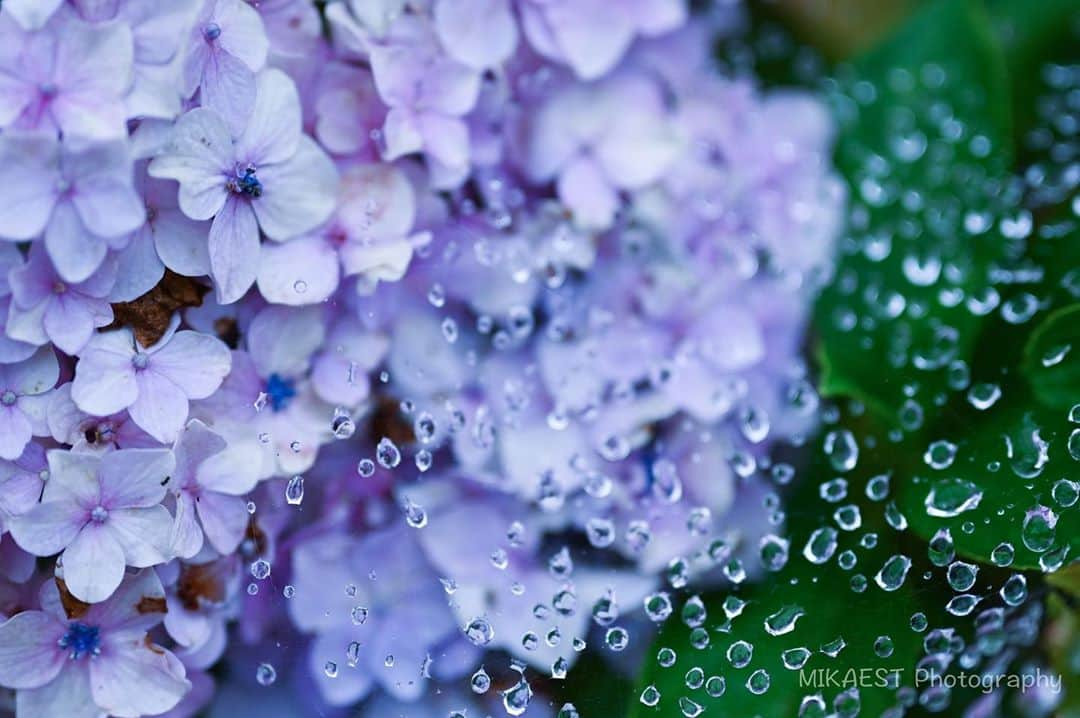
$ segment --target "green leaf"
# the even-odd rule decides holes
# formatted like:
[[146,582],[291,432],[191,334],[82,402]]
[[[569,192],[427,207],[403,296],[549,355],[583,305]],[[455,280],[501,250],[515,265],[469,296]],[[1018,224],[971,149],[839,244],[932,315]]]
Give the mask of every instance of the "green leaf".
[[1080,7],[1075,0],[1040,0],[1036,8],[1029,0],[990,0],[988,6],[993,26],[1005,56],[1012,91],[1017,140],[1035,124],[1038,94],[1043,86],[1036,80],[1042,71],[1043,65],[1049,61],[1070,62],[1080,57],[1080,46],[1077,42],[1077,29],[1080,24]]
[[1048,315],[1033,332],[1026,343],[1021,371],[1030,384],[1038,400],[1047,406],[1068,409],[1080,403],[1080,302],[1056,310]]
[[1003,60],[982,5],[964,0],[941,0],[927,5],[880,47],[854,61],[847,89],[853,99],[839,99],[838,112],[844,123],[835,161],[849,183],[853,202],[850,236],[842,245],[835,279],[819,298],[815,311],[820,337],[818,352],[823,365],[822,390],[827,396],[848,395],[860,399],[895,424],[906,399],[906,385],[919,386],[929,396],[946,388],[948,365],[970,357],[983,316],[967,305],[990,286],[989,270],[1009,255],[1010,245],[995,229],[978,226],[983,213],[997,209],[1012,156],[1010,105]]
[[[1068,451],[1069,434],[1077,427],[1068,421],[1066,412],[1031,405],[1028,393],[1017,387],[1007,388],[1000,401],[982,412],[969,405],[954,405],[937,428],[935,439],[952,440],[956,447],[956,457],[950,465],[940,469],[915,465],[911,459],[923,455],[917,446],[901,447],[896,454],[908,456],[898,473],[897,500],[915,532],[927,539],[947,528],[959,555],[990,564],[995,548],[1004,543],[1012,547],[1016,556],[1010,568],[1041,571],[1040,558],[1055,556],[1055,551],[1068,547],[1068,559],[1080,552],[1080,531],[1076,530],[1080,505],[1062,506],[1055,501],[1054,485],[1060,481],[1075,478],[1080,465]],[[1053,540],[1045,547],[1025,538],[1025,522],[1034,521],[1048,510],[1058,519]],[[960,512],[948,510],[957,503],[941,498],[940,488],[958,481],[971,487],[972,501]]]
[[[835,698],[855,683],[859,688],[860,715],[877,716],[898,703],[895,689],[885,684],[891,674],[901,687],[915,684],[914,666],[923,655],[926,633],[911,629],[912,616],[923,613],[930,628],[954,625],[959,636],[966,629],[943,610],[950,595],[947,587],[938,592],[921,577],[935,568],[929,562],[925,544],[907,531],[898,530],[887,522],[888,497],[875,492],[873,501],[866,490],[869,480],[884,474],[892,459],[891,447],[863,448],[857,466],[845,476],[848,496],[837,503],[824,500],[818,486],[837,474],[822,451],[817,451],[788,501],[789,523],[783,534],[790,539],[787,563],[778,572],[765,574],[758,582],[705,596],[709,644],[702,649],[693,645],[690,628],[680,622],[678,612],[668,620],[646,657],[629,715],[634,718],[682,718],[680,698],[691,699],[706,710],[703,716],[796,716],[804,697],[820,694],[831,715]],[[912,562],[901,585],[887,592],[874,578],[894,556],[906,557]],[[722,676],[726,690],[717,698],[704,688],[688,688],[685,675],[693,668],[701,668],[705,677]],[[822,562],[811,562],[803,552],[817,529],[825,527],[836,529],[836,547],[826,559],[828,540],[814,542],[811,555]],[[744,667],[736,668],[726,654],[737,640],[753,644],[752,660]],[[840,506],[858,506],[861,523],[855,530],[843,531],[834,515]],[[802,647],[812,653],[801,670],[786,668],[783,653]],[[762,694],[751,693],[746,683],[759,668],[770,675],[769,689]],[[655,687],[662,697],[655,707],[644,706],[638,699],[649,685]],[[677,663],[665,669],[657,660],[658,651],[665,647],[676,651]],[[730,595],[746,603],[729,621],[723,606]],[[802,611],[791,632],[779,633],[775,629]],[[845,646],[832,658],[827,648],[841,638]],[[846,552],[856,565],[843,568],[839,557]],[[980,580],[995,581],[993,568],[982,571]],[[959,691],[954,700],[960,705],[967,697]],[[814,672],[817,668],[828,671],[831,679]],[[877,639],[887,637],[889,651]]]

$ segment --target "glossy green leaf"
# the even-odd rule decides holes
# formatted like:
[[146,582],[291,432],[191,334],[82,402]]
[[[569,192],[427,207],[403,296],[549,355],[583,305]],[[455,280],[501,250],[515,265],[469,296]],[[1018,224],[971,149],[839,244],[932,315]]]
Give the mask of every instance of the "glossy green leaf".
[[818,351],[823,366],[822,389],[826,395],[849,395],[864,401],[890,421],[898,424],[909,384],[930,395],[944,389],[949,364],[970,357],[983,315],[978,305],[990,284],[989,269],[1009,254],[1010,246],[990,218],[1007,199],[1004,179],[1012,158],[1008,85],[1000,50],[993,38],[984,8],[972,0],[942,0],[928,4],[881,46],[853,62],[851,80],[844,85],[850,97],[837,101],[842,124],[836,162],[850,185],[853,206],[848,238],[842,243],[836,277],[816,304],[816,326],[821,336]]
[[1028,339],[1024,351],[1023,363],[1021,369],[1038,400],[1046,406],[1067,409],[1080,404],[1080,303],[1063,307],[1051,313],[1041,322]]

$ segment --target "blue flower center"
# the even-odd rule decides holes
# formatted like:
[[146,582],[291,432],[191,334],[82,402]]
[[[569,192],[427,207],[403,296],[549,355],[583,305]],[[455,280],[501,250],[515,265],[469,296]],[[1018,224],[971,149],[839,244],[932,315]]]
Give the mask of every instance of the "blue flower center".
[[95,656],[100,653],[99,627],[87,625],[77,621],[71,621],[67,631],[59,641],[59,646],[67,650],[71,659],[76,660],[88,655]]
[[219,25],[215,23],[208,23],[203,29],[203,34],[206,40],[211,42],[215,40],[220,36],[222,31]]
[[4,390],[0,396],[0,404],[7,406],[11,406],[15,404],[17,399],[17,395],[11,390]]
[[260,197],[263,191],[263,187],[256,175],[255,167],[249,166],[241,172],[238,168],[235,178],[230,180],[227,184],[227,188],[232,192],[238,194],[242,194],[251,198],[255,198]]
[[269,376],[266,382],[266,387],[265,391],[270,405],[274,412],[278,412],[285,409],[296,394],[295,385],[294,380],[281,377],[281,376],[275,373]]

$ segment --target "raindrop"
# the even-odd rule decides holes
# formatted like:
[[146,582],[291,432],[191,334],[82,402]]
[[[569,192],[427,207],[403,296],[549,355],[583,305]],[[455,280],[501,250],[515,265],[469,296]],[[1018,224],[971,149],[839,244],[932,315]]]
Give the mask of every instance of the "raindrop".
[[304,478],[298,475],[291,478],[286,485],[285,494],[286,501],[290,505],[299,505],[303,502],[304,496]]
[[392,469],[398,466],[401,460],[401,454],[398,448],[393,441],[384,436],[378,443],[376,450],[376,458],[378,462],[383,468]]

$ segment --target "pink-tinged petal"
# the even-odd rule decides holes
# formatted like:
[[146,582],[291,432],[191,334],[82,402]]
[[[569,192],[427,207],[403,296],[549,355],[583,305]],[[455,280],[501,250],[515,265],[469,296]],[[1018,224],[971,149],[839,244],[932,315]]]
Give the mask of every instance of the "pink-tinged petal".
[[16,714],[20,716],[64,716],[64,718],[100,718],[101,710],[94,704],[90,690],[87,661],[67,663],[51,683],[38,688],[16,691]]
[[17,20],[20,25],[29,30],[36,30],[44,26],[47,21],[60,6],[64,0],[7,0],[4,4],[4,10]]
[[59,145],[55,138],[42,134],[19,135],[14,133],[6,133],[0,137],[0,187],[6,188],[0,195],[0,237],[15,240],[33,239],[42,233],[48,223],[57,200],[56,185],[59,180],[58,167]]
[[131,362],[134,354],[132,334],[127,330],[95,334],[84,351],[77,365],[72,387],[72,399],[81,410],[96,416],[107,416],[118,412],[131,405],[138,398],[138,388],[135,377],[135,370]]
[[32,437],[33,428],[29,419],[17,406],[0,406],[0,459],[12,460],[19,457]]
[[147,646],[142,637],[131,637],[122,642],[107,641],[108,656],[92,662],[90,668],[90,683],[94,702],[110,714],[119,718],[136,718],[143,715],[156,715],[172,709],[191,688],[183,664],[170,652],[156,646]]
[[215,112],[223,118],[234,134],[238,134],[251,118],[256,100],[256,77],[254,72],[240,60],[227,52],[216,50],[209,54],[207,63],[203,71],[200,94],[202,106]]
[[190,330],[177,331],[166,345],[152,355],[149,368],[154,372],[165,377],[181,389],[189,399],[203,399],[211,395],[221,384],[231,367],[231,355],[228,346],[214,336]]
[[240,300],[256,280],[259,261],[260,247],[258,223],[250,202],[231,198],[224,206],[214,219],[209,232],[208,245],[211,274],[215,280],[219,304],[227,304]]
[[159,505],[146,508],[134,508],[110,510],[108,521],[104,525],[121,547],[126,564],[138,568],[143,568],[164,563],[171,559],[172,517],[164,506]]
[[148,370],[137,373],[138,398],[128,409],[129,414],[134,422],[151,436],[163,443],[171,443],[179,433],[187,419],[189,407],[188,400],[182,389],[165,377]]
[[90,607],[84,617],[87,622],[101,627],[104,633],[112,634],[121,633],[142,633],[152,628],[160,623],[165,609],[164,601],[165,593],[157,573],[151,569],[145,569],[132,574],[126,574],[121,584],[108,600]]
[[84,348],[91,338],[95,327],[107,325],[114,318],[109,303],[96,300],[85,301],[81,296],[62,295],[47,303],[42,319],[42,325],[46,334],[60,350],[69,355],[74,356]]
[[203,546],[204,538],[202,530],[197,519],[195,504],[191,494],[185,491],[178,494],[176,500],[175,516],[172,524],[170,538],[170,549],[178,558],[189,559],[199,553]]
[[89,603],[97,603],[109,597],[121,583],[125,568],[124,552],[119,543],[104,525],[92,522],[84,527],[64,551],[62,559],[65,585],[76,598]]
[[337,170],[327,154],[310,138],[303,134],[294,155],[284,162],[259,168],[258,175],[263,187],[263,194],[251,203],[263,232],[272,239],[280,241],[290,239],[313,229],[330,217],[336,205],[339,181]]
[[128,449],[106,453],[101,459],[98,472],[101,488],[101,502],[108,509],[131,507],[149,507],[160,503],[166,494],[165,484],[175,467],[175,460],[170,449]]
[[301,374],[307,367],[310,357],[321,346],[325,333],[321,307],[292,308],[276,306],[269,306],[258,313],[248,329],[247,341],[250,354],[260,375],[264,377],[276,373],[286,377]]
[[245,501],[238,497],[210,492],[205,492],[195,504],[206,538],[215,549],[223,554],[228,554],[235,550],[244,536],[249,520]]
[[423,150],[424,138],[419,123],[419,119],[415,112],[410,109],[402,108],[392,108],[387,115],[383,128],[383,132],[386,144],[385,159],[391,161],[407,155]]
[[256,79],[256,96],[251,116],[237,144],[237,157],[243,163],[252,163],[258,166],[284,162],[296,152],[301,133],[301,108],[299,96],[295,83],[282,71],[270,68],[260,73]]
[[266,35],[262,20],[257,11],[241,0],[217,0],[212,19],[221,29],[221,34],[217,42],[222,49],[240,60],[253,72],[257,72],[265,65],[269,50],[269,41]]
[[54,387],[59,377],[59,365],[54,352],[48,347],[41,347],[28,359],[17,364],[0,365],[0,391],[7,390],[12,390],[18,395],[31,395],[43,393]]
[[448,168],[460,167],[466,165],[469,159],[469,142],[468,129],[463,120],[458,118],[436,113],[421,113],[418,118],[419,128],[423,138],[425,151]]
[[164,152],[151,161],[147,170],[151,177],[177,180],[180,184],[178,197],[180,209],[190,218],[197,220],[208,220],[220,211],[228,196],[225,186],[227,176],[235,171],[232,137],[228,125],[220,115],[208,108],[196,108],[183,115],[176,123],[170,140]]
[[336,250],[320,236],[308,236],[277,244],[269,244],[262,249],[257,283],[260,292],[269,302],[288,305],[300,305],[321,303],[330,297],[338,286],[339,276],[339,262]]
[[231,495],[243,495],[254,489],[259,480],[259,456],[255,447],[247,443],[237,442],[203,460],[196,469],[196,478],[199,486],[208,491]]
[[449,54],[459,61],[477,70],[483,70],[500,64],[511,56],[517,44],[517,26],[508,0],[438,0],[434,9],[435,27],[441,42]]
[[47,501],[36,506],[24,514],[12,518],[8,527],[14,540],[23,550],[38,556],[49,556],[57,554],[71,543],[79,533],[85,521],[85,517],[74,503],[66,501]]
[[557,187],[559,197],[572,211],[576,223],[583,227],[593,229],[605,229],[611,226],[619,203],[617,194],[593,159],[587,157],[581,157],[569,165],[558,178]]
[[[100,463],[100,456],[59,449],[52,449],[47,452],[49,475],[43,493],[43,501],[47,503],[57,501],[64,502],[91,509],[100,503],[100,484],[98,478]],[[82,517],[76,517],[81,521]]]
[[48,614],[38,611],[24,611],[0,624],[0,685],[17,689],[36,688],[52,681],[60,671],[66,661],[67,657],[57,643],[64,633],[65,627]]
[[61,202],[55,209],[45,232],[45,247],[59,275],[67,282],[78,283],[84,281],[100,267],[106,256],[108,246],[101,238],[89,233],[72,204],[68,202]]
[[[134,300],[153,289],[164,275],[165,266],[157,253],[150,231],[145,227],[136,232],[128,246],[114,255],[118,268],[117,279],[108,298],[114,302],[126,302]],[[112,316],[110,308],[110,322]]]
[[180,212],[173,210],[159,210],[157,216],[151,223],[154,245],[161,260],[172,271],[187,276],[202,276],[210,273],[210,262],[207,244],[210,225],[204,222],[197,222],[189,219]]

